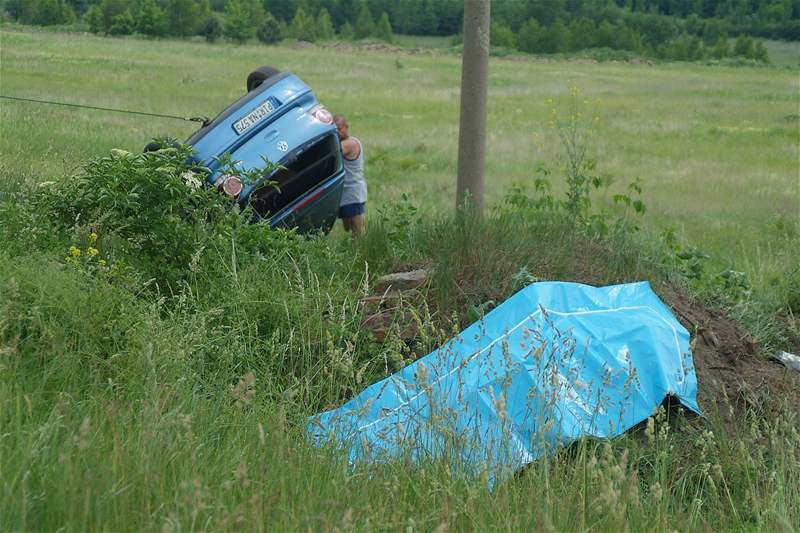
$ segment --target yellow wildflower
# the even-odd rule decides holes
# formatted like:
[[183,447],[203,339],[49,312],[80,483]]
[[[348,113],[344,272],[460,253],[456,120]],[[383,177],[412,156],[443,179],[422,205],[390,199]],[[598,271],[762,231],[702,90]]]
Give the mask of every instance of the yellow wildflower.
[[107,263],[106,262],[104,259],[100,259],[98,262],[99,265],[102,266],[106,266]]
[[90,243],[94,244],[97,241],[98,237],[97,233],[95,232],[91,232],[89,236],[89,239]]
[[74,246],[69,247],[69,252],[72,257],[80,257],[81,253],[81,250]]
[[89,257],[93,257],[97,255],[99,252],[99,250],[91,246],[90,245],[87,249],[87,254]]

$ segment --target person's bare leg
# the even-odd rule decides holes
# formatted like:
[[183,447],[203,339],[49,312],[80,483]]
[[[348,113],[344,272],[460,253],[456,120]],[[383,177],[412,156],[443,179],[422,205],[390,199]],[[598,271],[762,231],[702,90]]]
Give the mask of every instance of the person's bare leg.
[[345,230],[345,231],[350,232],[351,230],[351,218],[349,217],[345,217],[343,218],[342,219],[343,226]]
[[360,214],[355,216],[350,219],[350,224],[353,234],[357,236],[363,234],[365,227],[365,218],[364,214]]

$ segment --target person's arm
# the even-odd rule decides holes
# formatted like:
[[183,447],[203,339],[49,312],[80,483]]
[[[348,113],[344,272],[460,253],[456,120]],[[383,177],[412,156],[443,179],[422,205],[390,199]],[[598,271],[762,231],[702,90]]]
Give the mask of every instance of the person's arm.
[[355,140],[351,139],[347,139],[341,142],[342,151],[345,158],[349,160],[353,160],[357,159],[360,153],[360,149],[359,145]]

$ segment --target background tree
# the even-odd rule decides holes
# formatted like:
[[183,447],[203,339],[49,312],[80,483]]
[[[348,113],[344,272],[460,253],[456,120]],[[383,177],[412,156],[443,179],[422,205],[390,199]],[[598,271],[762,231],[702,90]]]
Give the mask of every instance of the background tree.
[[103,17],[103,26],[107,31],[112,26],[114,18],[123,13],[129,6],[129,2],[126,0],[101,0],[100,7]]
[[753,58],[759,61],[766,63],[770,63],[767,50],[762,41],[756,41],[753,54]]
[[607,20],[603,20],[599,25],[595,34],[595,46],[600,47],[615,48],[616,34],[617,31],[614,25]]
[[[493,43],[505,45],[513,40],[537,52],[574,51],[600,46],[654,55],[657,49],[663,52],[690,45],[689,40],[679,38],[685,32],[703,39],[702,49],[710,54],[723,35],[748,35],[752,37],[800,40],[800,0],[491,0]],[[378,29],[374,21],[386,14],[393,33],[452,36],[460,34],[463,21],[463,0],[237,0],[248,14],[253,31],[262,27],[268,9],[287,34],[299,7],[316,24],[313,32],[303,29],[304,38],[328,38],[328,17],[337,31],[347,37],[351,28],[358,38],[373,36]],[[75,20],[73,14],[83,16],[91,10],[93,31],[108,30],[116,17],[130,9],[135,19],[135,31],[149,35],[209,35],[203,29],[210,12],[216,13],[221,21],[229,0],[0,0],[0,5],[10,17],[26,24],[64,24]],[[533,35],[529,22],[533,18],[544,35]],[[163,30],[160,21],[162,12],[166,14],[169,26]],[[98,7],[104,19],[101,25],[96,19],[97,11]],[[506,27],[515,34],[510,40]],[[754,41],[751,56],[757,54]],[[389,35],[381,28],[383,38]]]
[[435,6],[436,0],[422,0],[422,9],[418,16],[418,24],[416,33],[423,35],[431,35],[437,33],[439,23]]
[[250,21],[250,25],[254,30],[262,24],[265,18],[266,14],[264,7],[263,0],[242,0],[242,5],[248,15]]
[[354,34],[356,39],[363,39],[372,36],[375,31],[375,23],[369,10],[365,4],[363,4],[354,28]]
[[333,38],[335,34],[335,32],[330,14],[326,8],[322,7],[317,15],[316,24],[316,35],[318,39],[327,40]]
[[339,28],[347,22],[352,26],[358,18],[360,2],[357,0],[337,0],[336,5],[336,9],[331,11],[331,12],[335,26]]
[[740,34],[737,38],[735,42],[733,51],[733,55],[742,57],[747,58],[753,58],[755,50],[753,40],[749,35]]
[[223,25],[218,14],[214,13],[209,13],[201,27],[199,33],[201,35],[210,43],[216,42],[223,34]]
[[225,8],[224,17],[223,32],[224,36],[240,44],[245,42],[254,36],[255,30],[251,24],[248,10],[241,4],[239,0],[229,0]]
[[718,42],[722,38],[727,38],[727,32],[725,29],[723,24],[720,19],[713,18],[704,21],[702,36],[704,42],[708,45],[712,45]]
[[516,38],[511,28],[502,22],[495,21],[491,23],[490,35],[490,39],[493,46],[512,48],[516,48]]
[[379,39],[389,43],[393,43],[395,41],[393,31],[388,14],[384,11],[381,15],[376,27],[375,32],[375,36]]
[[135,31],[136,27],[135,19],[130,9],[126,9],[124,12],[116,16],[112,19],[112,23],[107,32],[112,35],[127,35],[131,34]]
[[162,36],[166,34],[168,30],[168,20],[166,12],[159,7],[154,0],[143,0],[137,13],[136,18],[136,31],[145,35],[156,36]]
[[560,19],[556,19],[545,31],[542,43],[543,47],[542,51],[546,53],[554,53],[566,51],[569,43],[569,31]]
[[[463,0],[438,0],[432,3],[435,10],[435,15],[438,22],[438,28],[437,33],[440,35],[453,35],[462,32],[463,16]],[[394,24],[394,19],[391,20]]]
[[263,3],[265,11],[270,13],[279,21],[290,22],[298,7],[301,7],[299,0],[264,0]]
[[2,6],[6,13],[14,20],[25,23],[27,21],[32,19],[35,6],[33,3],[27,0],[7,0]]
[[698,36],[694,35],[687,35],[683,38],[687,39],[687,61],[696,61],[704,59],[706,55],[702,42]]
[[194,35],[198,33],[201,24],[205,21],[209,11],[208,0],[168,0],[167,7],[167,11],[169,19],[170,33],[172,35],[183,37]]
[[76,21],[76,16],[72,7],[63,0],[36,0],[31,2],[33,6],[31,23],[43,25],[66,24]]
[[720,37],[713,47],[710,52],[710,56],[714,58],[719,59],[726,57],[730,55],[730,47],[728,41],[728,39],[724,37]]
[[339,30],[339,35],[340,39],[345,40],[353,40],[355,36],[352,26],[349,22],[344,22]]
[[569,27],[570,31],[570,35],[569,50],[576,51],[591,48],[597,45],[595,36],[597,29],[595,23],[591,20],[585,17],[580,17],[572,22]]
[[271,12],[267,11],[264,20],[256,33],[258,40],[266,44],[273,44],[279,42],[285,37],[281,26],[278,20],[273,16]]
[[317,33],[316,22],[311,16],[307,15],[302,6],[297,8],[289,30],[291,36],[298,40],[313,42],[317,39]]
[[84,16],[85,21],[89,27],[90,32],[97,34],[104,32],[106,27],[102,11],[99,5],[92,5],[87,10]]
[[521,27],[517,36],[517,46],[519,50],[530,53],[537,53],[541,52],[542,27],[535,18],[531,18]]

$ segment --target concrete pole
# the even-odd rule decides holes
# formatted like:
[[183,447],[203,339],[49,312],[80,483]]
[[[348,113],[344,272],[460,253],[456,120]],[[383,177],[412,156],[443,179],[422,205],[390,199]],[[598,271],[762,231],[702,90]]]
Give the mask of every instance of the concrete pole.
[[465,0],[460,113],[457,189],[457,208],[472,207],[481,215],[484,205],[484,185],[486,130],[486,118],[488,63],[490,40],[490,0]]

